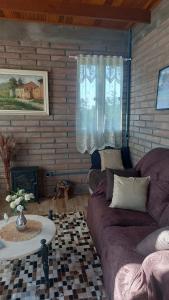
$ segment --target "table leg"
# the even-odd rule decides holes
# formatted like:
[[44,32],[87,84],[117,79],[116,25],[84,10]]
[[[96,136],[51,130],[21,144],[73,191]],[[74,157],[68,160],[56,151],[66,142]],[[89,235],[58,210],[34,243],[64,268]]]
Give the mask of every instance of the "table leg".
[[48,217],[50,220],[53,220],[53,210],[49,210]]
[[46,245],[46,241],[47,240],[43,239],[41,241],[41,253],[43,268],[44,273],[45,277],[45,281],[48,288],[49,286],[49,272],[48,257],[48,246]]

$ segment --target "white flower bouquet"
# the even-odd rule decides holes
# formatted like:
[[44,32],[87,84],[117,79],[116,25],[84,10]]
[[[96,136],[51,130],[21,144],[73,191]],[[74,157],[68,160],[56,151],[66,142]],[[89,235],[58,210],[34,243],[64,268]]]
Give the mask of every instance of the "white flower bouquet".
[[20,211],[20,209],[22,206],[24,210],[25,209],[28,202],[34,199],[35,198],[33,193],[26,193],[24,189],[20,189],[16,192],[13,192],[6,197],[6,201],[10,203],[10,208],[14,210],[15,212]]

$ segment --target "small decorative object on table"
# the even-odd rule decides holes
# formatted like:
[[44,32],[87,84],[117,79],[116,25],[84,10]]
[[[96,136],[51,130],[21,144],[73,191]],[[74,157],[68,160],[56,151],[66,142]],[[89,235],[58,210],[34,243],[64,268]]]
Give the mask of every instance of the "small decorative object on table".
[[4,213],[4,219],[5,223],[8,223],[9,218],[7,213]]
[[21,189],[14,193],[14,192],[6,197],[6,201],[10,203],[11,210],[12,208],[14,212],[15,213],[19,213],[19,214],[16,220],[16,228],[19,230],[23,230],[27,227],[26,226],[27,221],[23,213],[24,208],[25,209],[28,202],[29,201],[33,199],[34,199],[34,195],[31,193],[26,193],[25,190]]
[[22,205],[18,205],[17,208],[17,212],[18,210],[19,214],[16,220],[16,227],[19,231],[23,231],[26,227],[27,220],[23,213],[23,209],[24,209]]

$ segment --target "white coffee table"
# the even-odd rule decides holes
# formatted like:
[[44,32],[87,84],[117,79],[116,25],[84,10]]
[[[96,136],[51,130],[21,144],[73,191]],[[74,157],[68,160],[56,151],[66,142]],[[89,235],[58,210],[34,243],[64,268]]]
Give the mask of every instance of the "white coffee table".
[[[48,249],[47,245],[50,244],[55,235],[56,229],[56,227],[53,221],[49,220],[47,217],[43,217],[38,215],[25,215],[28,221],[29,220],[33,220],[38,221],[42,223],[42,228],[40,232],[33,238],[26,241],[11,242],[1,239],[5,246],[4,248],[0,249],[0,262],[3,262],[20,258],[19,259],[32,254],[36,252],[41,251],[42,258],[42,262],[46,281],[47,285],[48,283],[48,269],[49,271],[48,262]],[[7,225],[8,224],[15,221],[17,216],[9,218]],[[6,224],[4,220],[0,221],[0,229],[2,229]]]

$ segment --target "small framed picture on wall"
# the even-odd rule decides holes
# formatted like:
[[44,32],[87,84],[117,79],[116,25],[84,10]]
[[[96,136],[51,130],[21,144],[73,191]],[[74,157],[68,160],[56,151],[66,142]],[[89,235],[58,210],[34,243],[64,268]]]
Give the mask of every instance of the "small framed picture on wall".
[[44,71],[24,70],[8,69],[0,69],[0,114],[9,114],[7,115],[14,114],[12,115],[20,114],[27,115],[25,114],[34,115],[44,115],[49,114],[48,91],[48,72]]
[[164,68],[159,70],[158,81],[157,92],[156,109],[160,110],[169,109],[169,66],[168,66]]

